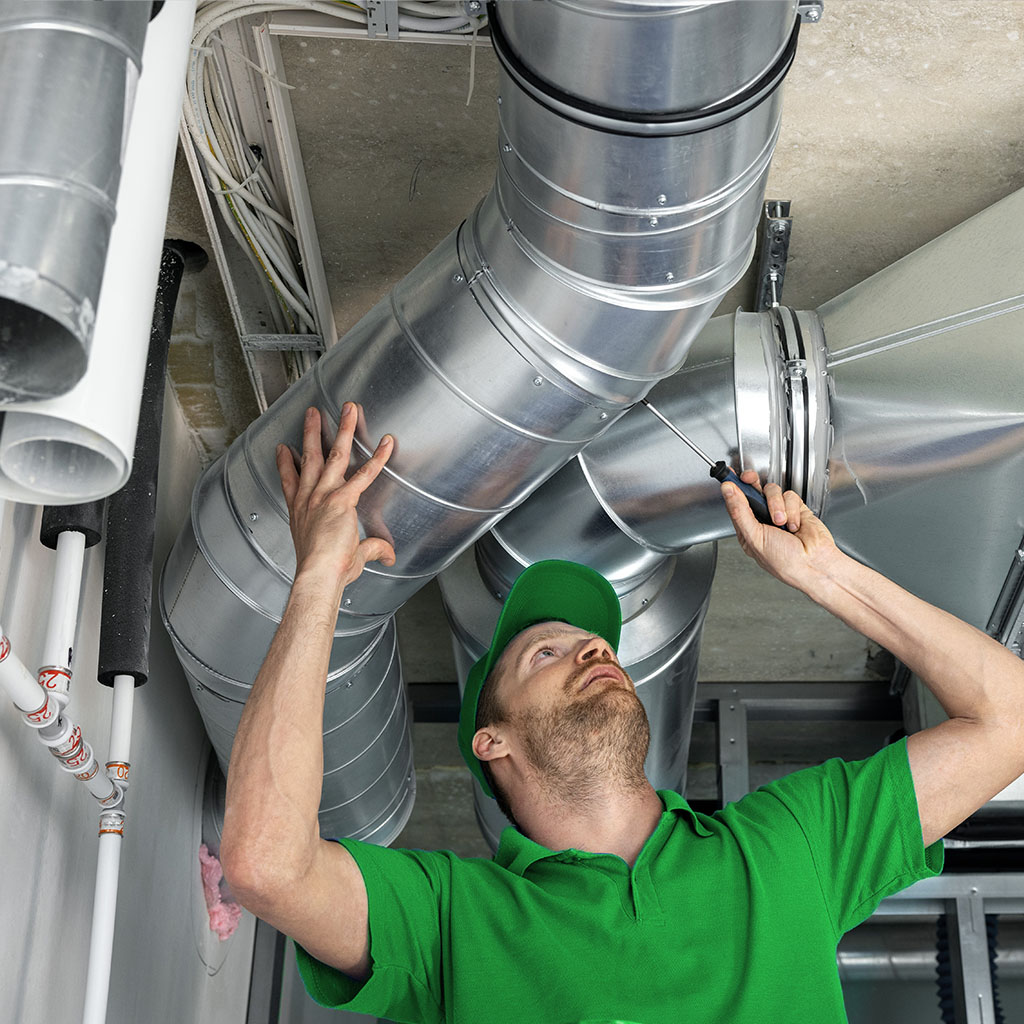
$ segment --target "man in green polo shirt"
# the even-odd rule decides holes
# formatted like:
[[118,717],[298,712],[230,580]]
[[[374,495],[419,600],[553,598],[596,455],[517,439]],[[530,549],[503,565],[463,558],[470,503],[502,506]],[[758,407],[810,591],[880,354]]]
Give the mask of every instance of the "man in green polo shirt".
[[846,1020],[835,960],[836,943],[886,896],[942,868],[941,836],[1024,772],[1024,664],[994,641],[840,553],[827,531],[792,492],[763,488],[778,529],[759,525],[736,487],[723,485],[723,496],[743,548],[763,566],[893,652],[926,682],[951,717],[858,763],[835,760],[781,779],[709,816],[694,813],[679,794],[654,791],[642,773],[648,727],[632,683],[615,659],[620,623],[614,592],[597,573],[565,562],[541,563],[525,571],[505,602],[491,647],[469,678],[458,737],[469,767],[514,817],[493,860],[459,858],[449,853],[384,849],[348,840],[325,842],[318,836],[322,705],[333,624],[344,587],[370,559],[392,564],[395,553],[383,539],[359,539],[355,511],[359,496],[386,463],[392,444],[386,437],[362,471],[345,479],[356,416],[346,405],[333,451],[324,461],[315,409],[307,416],[301,472],[285,448],[278,460],[295,543],[297,568],[289,604],[243,715],[232,754],[222,848],[225,871],[240,902],[296,940],[303,981],[317,1001],[402,1022],[571,1024],[580,1021],[829,1024]]

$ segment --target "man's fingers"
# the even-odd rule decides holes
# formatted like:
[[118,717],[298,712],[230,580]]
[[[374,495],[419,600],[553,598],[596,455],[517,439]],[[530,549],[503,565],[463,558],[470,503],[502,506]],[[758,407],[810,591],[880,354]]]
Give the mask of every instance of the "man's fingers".
[[787,491],[783,496],[785,504],[786,516],[786,524],[788,529],[793,532],[799,530],[802,523],[802,515],[803,511],[806,507],[798,494],[792,491]]
[[749,484],[759,491],[762,491],[762,486],[759,475],[756,470],[746,470],[739,474],[739,478],[745,483]]
[[359,545],[359,552],[363,564],[373,561],[379,562],[388,567],[395,565],[396,557],[393,546],[385,540],[373,537],[362,540]]
[[780,526],[787,523],[787,506],[783,492],[779,484],[769,483],[763,487],[763,492],[772,522]]
[[286,444],[278,444],[276,451],[276,463],[281,481],[282,491],[287,505],[290,510],[298,489],[299,479],[292,450]]
[[357,470],[351,476],[346,484],[346,490],[351,490],[357,497],[362,494],[377,477],[391,456],[395,444],[391,435],[383,435],[372,457]]
[[303,427],[303,438],[301,464],[299,476],[299,491],[311,492],[319,480],[323,464],[323,444],[321,438],[321,417],[318,409],[311,407],[306,412]]
[[358,417],[355,403],[345,402],[342,407],[338,430],[327,457],[322,474],[319,479],[320,491],[330,491],[341,485],[348,467]]
[[721,484],[721,492],[729,515],[740,538],[748,537],[759,525],[750,507],[746,497],[735,484],[727,482]]

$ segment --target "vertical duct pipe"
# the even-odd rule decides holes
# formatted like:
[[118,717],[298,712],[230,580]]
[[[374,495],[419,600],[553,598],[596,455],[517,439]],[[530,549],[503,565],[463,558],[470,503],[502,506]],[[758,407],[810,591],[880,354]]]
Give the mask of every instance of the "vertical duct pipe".
[[[685,790],[689,744],[696,694],[700,639],[716,563],[716,545],[707,543],[676,556],[663,556],[638,546],[619,531],[587,489],[575,461],[540,488],[475,545],[475,551],[465,551],[439,578],[445,610],[451,625],[460,692],[474,663],[487,651],[505,595],[523,569],[537,561],[557,556],[590,565],[612,582],[623,608],[623,629],[617,656],[635,684],[651,728],[651,742],[644,770],[656,789]],[[474,808],[480,829],[491,848],[496,850],[502,829],[510,823],[474,779]]]
[[[164,4],[151,23],[143,50],[143,71],[124,152],[123,171],[117,193],[117,215],[105,253],[94,256],[96,240],[64,237],[61,209],[48,214],[60,228],[59,251],[77,266],[87,266],[103,278],[88,369],[71,391],[56,399],[20,402],[7,408],[0,431],[0,498],[33,504],[69,504],[101,499],[122,487],[130,475],[136,428],[137,401],[142,387],[173,167],[188,51],[195,8],[194,0],[178,0]],[[104,2],[58,3],[50,6],[79,11],[122,6],[149,14],[149,3]],[[18,237],[23,210],[0,211],[0,253],[6,236]],[[47,67],[47,74],[78,91],[83,81]],[[4,10],[21,11],[23,4],[6,4]]]
[[[796,0],[772,0],[756,4],[637,4],[595,5],[497,3],[489,19],[499,63],[499,160],[495,186],[477,209],[234,444],[197,484],[190,518],[168,560],[161,592],[164,618],[223,766],[243,704],[283,611],[295,564],[274,462],[276,443],[299,441],[305,407],[317,405],[331,434],[344,399],[362,403],[353,457],[364,458],[384,431],[398,438],[393,458],[359,505],[363,529],[392,539],[399,559],[394,567],[371,566],[347,589],[337,624],[327,687],[322,831],[390,842],[411,809],[411,745],[390,616],[401,604],[682,362],[694,337],[749,261],[780,116],[780,85],[795,53]],[[559,56],[537,42],[551,32],[562,39],[565,53],[582,38],[625,53],[655,50],[691,54],[701,67],[682,73],[674,60],[628,89],[629,107],[606,84],[563,81]],[[687,91],[711,68],[718,92],[690,104]],[[758,30],[732,33],[741,8]]]
[[23,0],[0,6],[0,92],[5,98],[4,132],[0,133],[0,344],[0,401],[31,400],[64,394],[82,377],[88,361],[104,262],[114,214],[127,126],[131,117],[150,5],[136,2],[71,3],[48,0]]
[[[701,335],[684,370],[654,387],[649,400],[704,449],[801,492],[809,506],[821,513],[841,546],[921,596],[984,629],[1024,527],[1020,497],[1024,490],[1024,352],[1019,340],[1024,329],[1024,190],[1013,194],[814,311],[774,310],[715,318]],[[695,542],[728,534],[730,527],[704,465],[644,408],[638,405],[580,455],[583,470],[606,512],[635,540],[658,551],[680,550]]]

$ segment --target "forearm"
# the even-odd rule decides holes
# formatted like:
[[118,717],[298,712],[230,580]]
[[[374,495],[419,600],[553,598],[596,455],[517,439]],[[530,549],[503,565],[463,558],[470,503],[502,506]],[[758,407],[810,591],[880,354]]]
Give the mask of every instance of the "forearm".
[[871,569],[837,550],[793,584],[851,627],[887,649],[917,674],[935,695],[949,717],[1002,722],[1015,716],[1019,725],[1024,712],[1024,663],[988,636],[954,616],[918,598]]
[[301,869],[318,841],[317,812],[320,800],[323,768],[322,737],[324,696],[332,638],[342,589],[335,580],[312,573],[296,577],[283,618],[247,701],[233,745],[228,778],[223,840],[239,871],[239,864],[257,866],[280,877]]

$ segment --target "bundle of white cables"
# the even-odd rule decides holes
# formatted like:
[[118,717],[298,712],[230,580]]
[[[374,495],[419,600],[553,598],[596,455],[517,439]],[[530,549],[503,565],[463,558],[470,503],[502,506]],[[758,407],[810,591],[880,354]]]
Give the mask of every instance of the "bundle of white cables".
[[[187,77],[184,118],[197,152],[206,165],[208,187],[229,231],[253,263],[265,288],[276,332],[286,334],[318,332],[296,242],[296,232],[260,150],[245,140],[227,73],[224,49],[218,30],[231,20],[278,11],[308,9],[365,26],[368,22],[365,0],[295,0],[289,4],[254,0],[199,0]],[[487,22],[482,3],[479,15],[469,15],[462,3],[441,0],[399,0],[399,30],[418,32],[473,34]],[[253,65],[264,76],[267,72]]]

